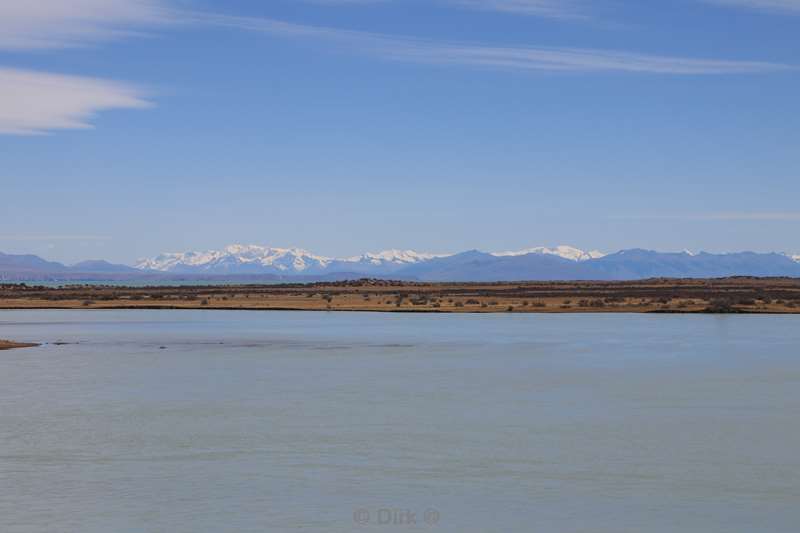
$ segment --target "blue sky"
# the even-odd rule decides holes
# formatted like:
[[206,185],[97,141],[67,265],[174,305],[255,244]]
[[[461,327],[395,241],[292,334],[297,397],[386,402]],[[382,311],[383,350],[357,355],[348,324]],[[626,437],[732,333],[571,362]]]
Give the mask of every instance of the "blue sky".
[[608,251],[636,246],[656,249],[800,251],[800,0],[674,0],[662,3],[619,0],[226,0],[41,0],[33,3],[10,0],[0,3],[0,251],[36,254],[68,262],[97,257],[128,263],[166,251],[216,248],[235,242],[304,247],[320,254],[343,256],[386,248],[411,248],[423,251],[502,250],[561,244]]

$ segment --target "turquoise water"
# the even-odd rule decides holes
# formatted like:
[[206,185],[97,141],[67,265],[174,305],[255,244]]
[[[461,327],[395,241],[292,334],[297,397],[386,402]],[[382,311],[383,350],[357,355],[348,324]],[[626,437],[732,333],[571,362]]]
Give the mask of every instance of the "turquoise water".
[[614,532],[796,532],[800,519],[800,316],[504,315],[427,315],[342,313],[172,311],[0,311],[0,338],[51,343],[38,348],[0,352],[0,532],[264,532],[281,531]]

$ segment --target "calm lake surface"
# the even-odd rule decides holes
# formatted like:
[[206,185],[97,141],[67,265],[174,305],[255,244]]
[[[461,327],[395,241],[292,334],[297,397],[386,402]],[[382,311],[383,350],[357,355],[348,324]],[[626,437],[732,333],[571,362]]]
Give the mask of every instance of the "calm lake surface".
[[800,316],[500,315],[429,315],[204,311],[0,311],[0,338],[28,341],[77,343],[0,352],[0,531],[5,533],[52,532],[109,533],[145,532],[402,531],[592,533],[648,532],[797,532],[800,527]]

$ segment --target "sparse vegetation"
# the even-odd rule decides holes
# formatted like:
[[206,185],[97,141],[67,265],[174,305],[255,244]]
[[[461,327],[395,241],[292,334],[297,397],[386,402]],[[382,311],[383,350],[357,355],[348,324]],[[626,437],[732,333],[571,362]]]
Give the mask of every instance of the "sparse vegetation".
[[633,282],[573,282],[489,283],[445,283],[437,284],[368,280],[305,284],[220,286],[131,287],[78,285],[53,288],[32,285],[0,284],[0,308],[200,308],[380,310],[474,312],[503,312],[513,308],[513,312],[623,312],[796,313],[800,307],[800,279],[731,278],[716,280],[648,280]]
[[708,313],[730,313],[735,312],[735,308],[730,300],[726,298],[716,298],[711,301],[708,306],[705,310]]

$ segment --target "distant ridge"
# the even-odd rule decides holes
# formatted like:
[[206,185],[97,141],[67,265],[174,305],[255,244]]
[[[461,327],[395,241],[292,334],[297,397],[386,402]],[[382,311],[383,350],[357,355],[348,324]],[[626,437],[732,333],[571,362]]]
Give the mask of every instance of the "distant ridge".
[[50,280],[55,281],[101,280],[210,281],[230,280],[240,282],[304,282],[320,280],[339,280],[369,277],[400,280],[478,282],[507,281],[590,280],[632,280],[661,277],[676,278],[712,278],[736,276],[773,277],[800,277],[800,255],[745,252],[721,254],[681,252],[660,252],[642,249],[633,249],[607,254],[596,251],[587,252],[570,246],[528,248],[520,251],[489,253],[475,250],[454,254],[421,253],[411,250],[390,250],[345,258],[334,258],[317,255],[300,248],[279,248],[237,244],[215,251],[168,253],[140,261],[133,267],[98,260],[86,261],[69,266],[45,260],[33,255],[10,255],[0,253],[0,281]]

